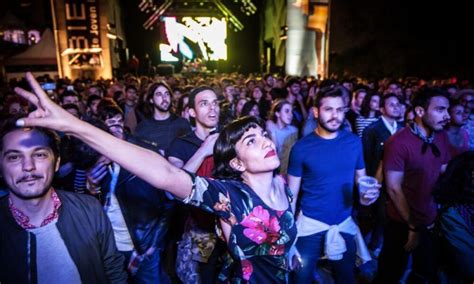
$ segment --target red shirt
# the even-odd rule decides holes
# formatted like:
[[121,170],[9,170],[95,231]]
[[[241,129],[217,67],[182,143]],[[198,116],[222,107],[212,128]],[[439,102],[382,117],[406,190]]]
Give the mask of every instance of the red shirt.
[[[9,207],[16,222],[24,229],[32,229],[37,228],[37,227],[31,224],[30,221],[29,217],[21,211],[21,210],[14,206],[13,202],[9,198]],[[53,212],[51,213],[47,216],[45,218],[42,222],[40,226],[41,227],[42,227],[50,223],[55,220],[59,217],[58,212],[59,207],[61,206],[61,202],[53,188],[51,196],[53,203]]]
[[[436,206],[432,194],[436,182],[441,173],[441,167],[449,162],[450,158],[450,147],[448,138],[445,132],[436,133],[433,143],[437,146],[441,153],[440,157],[435,157],[429,146],[424,154],[420,153],[424,142],[411,132],[410,128],[406,127],[389,138],[384,147],[384,159],[383,161],[384,171],[396,171],[404,173],[402,188],[410,210],[410,216],[416,225],[429,225],[434,222],[436,215]],[[389,200],[387,211],[389,218],[393,220],[403,222],[392,200]]]

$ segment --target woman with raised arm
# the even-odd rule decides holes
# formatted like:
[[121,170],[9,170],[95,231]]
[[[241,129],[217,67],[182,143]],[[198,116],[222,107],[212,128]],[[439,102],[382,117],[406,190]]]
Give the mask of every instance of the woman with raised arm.
[[273,172],[280,164],[274,145],[264,129],[263,122],[257,118],[245,117],[230,124],[222,130],[214,148],[214,158],[216,166],[216,176],[223,180],[213,180],[193,175],[173,166],[158,154],[118,139],[76,118],[51,101],[31,74],[27,73],[26,77],[34,93],[16,87],[15,91],[38,108],[26,118],[19,120],[18,124],[25,127],[34,126],[50,128],[76,137],[88,144],[99,152],[157,188],[161,188],[171,193],[184,202],[202,208],[219,216],[229,250],[238,265],[233,281],[242,281],[250,283],[288,283],[289,266],[287,260],[288,253],[296,235],[296,227],[290,205],[292,195],[280,176],[274,177]]

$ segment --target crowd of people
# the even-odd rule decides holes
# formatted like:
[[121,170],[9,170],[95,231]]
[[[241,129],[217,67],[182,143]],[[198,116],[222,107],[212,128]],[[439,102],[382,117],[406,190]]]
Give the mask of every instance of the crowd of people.
[[[396,80],[330,79],[282,76],[274,74],[194,74],[150,77],[131,74],[108,80],[53,78],[27,73],[23,80],[11,81],[0,88],[0,115],[2,123],[0,134],[1,167],[0,204],[0,283],[34,282],[57,283],[313,283],[471,283],[474,279],[474,151],[474,90],[468,81],[405,79]],[[378,181],[363,190],[360,179],[368,175]],[[54,83],[55,88],[45,90],[45,83]]]

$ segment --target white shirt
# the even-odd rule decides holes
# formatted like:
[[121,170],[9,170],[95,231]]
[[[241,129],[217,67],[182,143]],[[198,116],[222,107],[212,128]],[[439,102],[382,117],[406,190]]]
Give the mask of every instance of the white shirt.
[[133,243],[121,210],[117,199],[115,193],[115,189],[120,171],[120,167],[117,163],[113,163],[113,169],[108,169],[112,176],[112,179],[110,183],[110,190],[111,194],[110,205],[107,209],[106,213],[110,220],[114,232],[114,236],[116,243],[117,249],[120,251],[133,251],[134,249]]
[[301,212],[298,217],[296,222],[297,228],[297,237],[302,237],[319,233],[320,232],[326,231],[324,252],[328,259],[333,260],[339,260],[343,258],[343,253],[347,250],[344,238],[339,234],[342,232],[355,236],[357,255],[361,258],[364,263],[371,260],[371,258],[361,233],[357,225],[350,216],[338,225],[332,225],[332,226],[306,216]]
[[386,120],[384,116],[382,114],[381,118],[386,127],[389,131],[391,134],[392,135],[396,133],[397,131],[397,121],[394,120],[392,125],[390,125],[390,123]]

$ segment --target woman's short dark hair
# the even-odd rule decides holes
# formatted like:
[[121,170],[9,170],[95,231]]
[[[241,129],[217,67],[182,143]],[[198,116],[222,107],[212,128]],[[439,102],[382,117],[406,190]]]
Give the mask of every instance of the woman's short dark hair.
[[258,107],[258,103],[253,100],[249,100],[251,101],[246,102],[243,107],[241,112],[241,116],[248,116],[253,108],[256,106]]
[[[369,117],[371,109],[370,105],[372,98],[378,96],[380,100],[382,98],[381,94],[380,94],[376,92],[369,92],[364,98],[363,103],[362,101],[360,113],[363,117]],[[375,115],[378,116],[379,114],[377,111]]]
[[260,127],[265,130],[265,124],[263,120],[257,117],[250,116],[246,116],[233,121],[233,122],[224,127],[219,136],[214,147],[214,158],[215,164],[213,176],[217,178],[224,178],[241,179],[242,172],[237,171],[230,166],[230,161],[237,157],[236,144],[249,129]]

